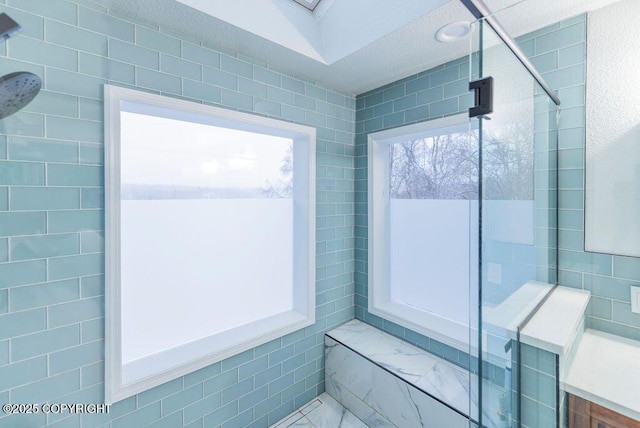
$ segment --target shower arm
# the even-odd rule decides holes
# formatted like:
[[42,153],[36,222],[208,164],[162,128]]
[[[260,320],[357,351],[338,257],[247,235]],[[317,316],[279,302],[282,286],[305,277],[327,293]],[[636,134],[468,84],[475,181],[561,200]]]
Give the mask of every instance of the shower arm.
[[536,81],[557,106],[562,103],[556,94],[551,88],[522,51],[515,41],[509,35],[493,15],[483,0],[460,0],[463,5],[467,8],[476,19],[483,19],[490,26],[509,49],[529,72]]

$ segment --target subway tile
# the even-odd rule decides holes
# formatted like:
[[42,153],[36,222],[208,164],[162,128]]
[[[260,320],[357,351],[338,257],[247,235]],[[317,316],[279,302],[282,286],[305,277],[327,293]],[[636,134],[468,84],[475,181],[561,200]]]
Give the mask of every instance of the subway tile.
[[611,320],[612,316],[612,301],[609,299],[605,299],[593,296],[592,296],[589,301],[588,315],[592,317]]
[[220,68],[224,71],[226,71],[233,74],[251,79],[253,78],[253,66],[246,62],[228,56],[223,54],[220,58]]
[[159,70],[159,53],[151,50],[115,40],[109,40],[109,57],[129,64],[145,67],[156,70]]
[[170,55],[177,56],[181,56],[181,41],[173,37],[142,27],[136,27],[135,40],[136,45],[147,48],[151,50],[165,53]]
[[156,402],[138,409],[137,410],[119,418],[113,420],[111,423],[111,428],[125,428],[143,426],[148,424],[161,418],[161,406],[160,402]]
[[584,149],[568,149],[564,150],[558,150],[558,165],[560,169],[584,168]]
[[[624,302],[612,301],[612,321],[632,326],[636,328],[640,329],[640,314],[632,312],[630,303]],[[599,318],[605,318],[604,316]]]
[[[106,83],[103,79],[58,69],[52,68],[47,68],[46,73],[46,90],[65,94],[95,99],[98,100],[102,99],[102,84]],[[73,126],[68,131],[72,136],[75,135]],[[75,140],[78,138],[70,138],[69,139]],[[47,119],[56,118],[52,116]],[[51,135],[46,136],[56,138]]]
[[75,4],[62,0],[31,0],[28,2],[17,0],[9,0],[7,4],[31,12],[36,15],[45,16],[49,18],[73,24],[75,24],[77,19],[77,9]]
[[103,361],[100,361],[81,368],[81,387],[86,388],[90,386],[102,383],[104,380],[104,370],[105,370]]
[[559,267],[562,269],[605,275],[610,275],[612,271],[612,257],[609,255],[593,253],[587,253],[563,250],[559,250]]
[[8,261],[9,250],[8,247],[8,238],[0,238],[0,263],[3,263]]
[[36,259],[69,255],[79,253],[79,240],[77,234],[57,234],[53,235],[46,235],[23,237],[12,237],[10,244],[10,256],[12,261]]
[[47,136],[56,139],[74,140],[97,143],[102,143],[104,138],[103,133],[103,125],[101,122],[67,118],[54,116],[47,116],[46,120],[47,126]]
[[267,97],[267,87],[265,84],[241,77],[238,77],[238,86],[239,92],[258,97],[265,98]]
[[46,315],[46,311],[43,307],[39,309],[36,309],[0,315],[0,340],[8,338],[11,338],[44,330],[47,328]]
[[341,107],[347,107],[349,103],[351,98],[346,97],[345,95],[341,94],[328,90],[327,93],[327,97],[326,101],[329,103],[334,104]]
[[238,84],[238,78],[236,75],[212,68],[204,67],[203,70],[203,82],[224,88],[230,89],[236,91]]
[[237,384],[238,380],[238,373],[237,369],[233,369],[224,372],[204,382],[204,395],[207,396],[219,392],[228,387],[232,385]]
[[159,401],[166,396],[182,390],[182,378],[178,378],[171,381],[164,383],[160,385],[144,391],[137,396],[137,403],[138,407],[142,407],[155,402]]
[[[103,317],[104,315],[104,297],[95,297],[54,305],[48,307],[48,324],[50,328],[61,326]],[[22,314],[20,312],[13,315]]]
[[586,52],[586,43],[580,43],[575,45],[560,49],[558,53],[559,62],[558,64],[560,68],[565,67],[585,62]]
[[587,327],[607,333],[637,341],[640,341],[640,328],[607,320],[591,317],[587,319]]
[[221,428],[233,428],[241,426],[247,428],[252,428],[254,427],[252,423],[254,420],[253,416],[253,412],[252,408],[240,413],[236,416],[229,419],[221,425]]
[[425,120],[430,117],[429,106],[420,106],[410,109],[409,109],[404,112],[405,120],[408,123],[416,122]]
[[60,350],[60,349],[69,348],[80,343],[80,328],[78,324],[52,329],[11,339],[11,358],[13,362],[28,359]]
[[102,144],[98,144],[82,143],[80,146],[80,163],[85,164],[104,165],[104,149]]
[[86,52],[102,56],[107,56],[108,50],[108,38],[104,35],[82,29],[72,25],[68,25],[54,21],[46,20],[45,38],[48,42],[74,49],[80,51],[80,54]]
[[318,86],[307,83],[305,85],[305,93],[306,95],[319,101],[323,101],[327,99],[327,90]]
[[47,280],[46,273],[46,260],[36,260],[38,261],[16,262],[8,263],[0,265],[0,288],[14,287],[18,286],[44,282]]
[[186,388],[190,386],[204,381],[212,378],[217,375],[221,373],[220,362],[216,363],[190,373],[184,376],[184,387]]
[[46,229],[44,212],[22,213],[0,212],[0,236],[25,235],[39,234],[44,233]]
[[39,284],[14,288],[10,289],[10,311],[21,311],[75,300],[79,298],[79,287],[77,278],[63,281],[55,281]]
[[162,418],[156,421],[150,425],[147,425],[148,428],[168,428],[183,427],[182,423],[183,417],[183,411],[179,411],[167,416]]
[[92,275],[104,273],[104,256],[101,254],[87,254],[85,255],[77,255],[61,257],[50,259],[48,264],[49,278],[53,280]]
[[78,163],[78,143],[67,141],[59,141],[51,139],[44,139],[25,137],[11,136],[8,145],[9,159],[17,160]]
[[4,290],[0,290],[0,314],[5,314],[9,311],[8,307],[9,303],[8,298],[8,290],[6,289],[2,289]]
[[266,114],[267,115],[280,117],[281,113],[281,108],[280,104],[259,98],[255,97],[254,102],[253,111],[256,113]]
[[251,111],[253,107],[253,100],[251,96],[223,89],[221,91],[221,101],[223,105],[238,109],[247,111]]
[[425,90],[429,89],[431,76],[427,74],[421,77],[406,82],[405,87],[405,92],[407,95],[416,93]]
[[291,91],[295,92],[299,94],[305,94],[305,84],[303,81],[283,75],[281,76],[282,82],[282,88]]
[[136,82],[138,86],[175,94],[181,94],[182,83],[179,77],[143,68],[137,68],[136,75]]
[[305,123],[305,110],[300,108],[287,105],[281,105],[281,114],[283,119],[285,119],[300,123]]
[[[132,85],[135,83],[135,67],[132,65],[83,52],[79,53],[79,71],[82,73],[116,82],[126,83]],[[94,119],[95,120],[101,120],[101,117]]]
[[104,116],[104,110],[103,103],[97,100],[88,99],[84,98],[78,98],[79,110],[79,118],[84,119],[98,121],[103,120]]
[[[0,125],[0,129],[4,134],[11,135],[19,135],[35,137],[43,137],[45,128],[45,116],[41,114],[31,113],[23,110],[16,113],[3,119]],[[2,62],[0,62],[0,69],[2,65]]]
[[104,339],[104,318],[96,318],[81,323],[81,337],[82,343],[86,343],[96,341],[94,340]]
[[220,407],[221,403],[221,397],[220,393],[218,393],[213,395],[207,396],[201,400],[195,402],[188,406],[184,408],[184,423],[188,424],[214,411]]
[[559,190],[559,208],[564,209],[584,209],[584,194],[583,190]]
[[[9,350],[9,340],[3,340],[5,341],[0,341],[0,366],[3,366],[9,363],[10,358],[9,355],[10,355]],[[3,401],[4,397],[0,394],[0,403],[5,403],[5,401]],[[8,391],[7,390],[7,395],[8,395]]]
[[437,87],[417,92],[416,97],[417,95],[417,104],[420,105],[431,103],[444,99],[444,86],[439,86]]
[[579,23],[572,26],[540,36],[536,38],[536,53],[537,55],[569,46],[585,41],[585,23]]
[[220,64],[220,55],[218,52],[199,46],[186,42],[182,42],[182,57],[187,60],[200,64],[215,68],[219,68]]
[[105,279],[104,275],[94,275],[81,278],[81,294],[82,298],[93,297],[97,296],[104,295],[105,284]]
[[160,63],[160,67],[161,71],[167,73],[178,76],[199,81],[202,80],[202,68],[200,65],[190,61],[186,61],[170,55],[161,54]]
[[429,111],[431,117],[438,117],[452,114],[458,112],[458,98],[451,98],[429,104]]
[[39,163],[7,161],[0,161],[0,185],[44,185],[44,165]]
[[80,207],[80,194],[79,189],[75,188],[43,187],[12,187],[10,193],[11,209],[15,211],[40,210],[71,209]]
[[583,127],[576,127],[578,128],[560,129],[558,132],[558,138],[559,142],[558,145],[560,149],[572,149],[576,148],[579,149],[585,147],[585,132]]
[[[280,87],[282,79],[280,74],[270,70],[260,67],[255,66],[253,72],[253,76],[254,80],[271,85],[276,87]],[[324,96],[326,99],[326,90]]]
[[444,94],[444,98],[450,98],[459,96],[464,95],[469,93],[469,83],[468,79],[461,79],[445,84],[443,88]]
[[397,84],[387,88],[383,92],[383,100],[385,101],[394,100],[403,97],[405,94],[405,84]]
[[614,265],[613,276],[615,277],[633,280],[640,281],[640,258],[632,257],[614,256],[613,261]]
[[92,230],[104,230],[104,214],[102,210],[71,210],[69,211],[54,211],[48,213],[48,223],[49,233],[53,233],[76,232]]
[[36,63],[41,65],[76,71],[78,66],[78,56],[77,51],[63,47],[24,37],[19,37],[8,40],[8,48],[11,56],[17,59]]
[[79,26],[114,38],[130,42],[134,42],[134,25],[131,23],[88,8],[81,7],[79,10]]
[[36,98],[25,107],[25,111],[44,114],[52,114],[60,116],[74,117],[78,117],[78,102],[77,98],[72,96],[50,92],[51,91],[41,91]]
[[545,80],[552,88],[567,87],[581,84],[585,82],[585,67],[583,63],[575,65],[541,74]]
[[81,188],[81,209],[100,208],[104,207],[104,188]]
[[629,286],[640,287],[640,282],[635,282],[627,280],[598,275],[590,275],[585,273],[584,278],[584,289],[590,291],[593,296],[630,302],[631,296],[629,292]]
[[81,232],[81,253],[87,253],[104,252],[104,233],[101,231],[88,231],[84,232]]
[[47,167],[47,183],[51,186],[103,186],[103,166],[76,165],[52,164]]
[[196,385],[185,389],[171,395],[165,396],[162,400],[162,415],[167,415],[177,411],[186,407],[190,404],[195,402],[203,398],[202,385],[198,384]]
[[[47,359],[45,355],[41,357],[35,358],[0,367],[0,390],[10,389],[25,384],[43,379],[47,377]],[[30,399],[23,403],[30,403],[34,401]],[[20,403],[14,399],[10,402],[15,403]]]
[[65,372],[73,369],[95,363],[104,359],[104,341],[99,340],[92,342],[50,353],[49,357],[49,375]]
[[279,103],[283,103],[292,105],[294,102],[294,93],[286,90],[281,89],[268,86],[267,89],[267,97],[268,99]]
[[217,426],[223,422],[238,414],[238,405],[235,401],[225,405],[204,417],[204,424],[206,427],[213,426]]

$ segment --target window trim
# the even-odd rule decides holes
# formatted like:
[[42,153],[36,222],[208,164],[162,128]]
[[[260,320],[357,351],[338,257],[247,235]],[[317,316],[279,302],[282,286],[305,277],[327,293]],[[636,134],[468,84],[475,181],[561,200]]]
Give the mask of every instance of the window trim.
[[[368,288],[368,312],[372,314],[439,341],[462,351],[469,352],[471,330],[469,325],[464,325],[434,313],[425,311],[390,300],[389,267],[389,245],[390,239],[389,220],[389,145],[416,137],[422,137],[441,134],[443,130],[472,125],[467,114],[458,114],[368,134]],[[474,313],[471,303],[473,296],[469,295],[471,315]]]
[[[265,117],[110,85],[104,85],[105,127],[105,402],[114,403],[184,375],[308,326],[315,324],[315,232],[316,128]],[[302,265],[302,274],[294,269],[293,310],[257,321],[225,332],[236,332],[243,329],[249,337],[241,342],[212,352],[207,352],[177,366],[166,368],[150,376],[124,384],[122,380],[121,294],[120,269],[120,115],[122,102],[131,102],[144,104],[240,123],[251,131],[259,130],[274,135],[294,139],[294,152],[301,154],[301,167],[295,166],[294,176],[302,182],[294,207],[294,244],[294,265]],[[207,350],[217,339],[202,343]],[[169,350],[183,350],[182,345]],[[218,335],[211,335],[203,340],[214,338]],[[227,333],[226,339],[236,335]],[[298,173],[299,168],[303,168],[304,174]]]

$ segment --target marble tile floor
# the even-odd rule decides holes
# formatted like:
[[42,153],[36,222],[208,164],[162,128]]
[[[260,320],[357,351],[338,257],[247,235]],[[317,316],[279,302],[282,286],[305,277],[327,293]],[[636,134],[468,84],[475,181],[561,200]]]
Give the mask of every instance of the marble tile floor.
[[364,428],[368,427],[364,423],[325,392],[318,396],[308,404],[297,410],[272,426],[271,428],[285,428],[289,427],[296,428]]

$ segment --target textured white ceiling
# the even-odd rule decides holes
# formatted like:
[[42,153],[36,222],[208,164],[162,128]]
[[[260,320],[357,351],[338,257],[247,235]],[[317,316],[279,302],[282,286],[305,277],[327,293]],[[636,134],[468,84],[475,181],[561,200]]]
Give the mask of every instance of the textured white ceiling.
[[[359,94],[467,54],[470,46],[468,40],[445,44],[435,41],[434,34],[438,28],[450,22],[474,19],[459,0],[322,0],[313,13],[288,0],[117,0],[93,0],[110,8],[174,31],[218,49],[237,53],[266,63],[275,68],[321,84],[344,93]],[[619,0],[484,0],[510,35],[515,37],[575,15],[613,3]]]

